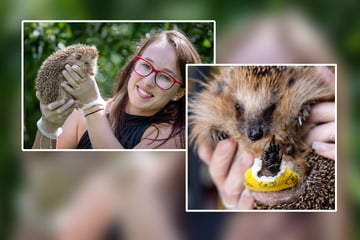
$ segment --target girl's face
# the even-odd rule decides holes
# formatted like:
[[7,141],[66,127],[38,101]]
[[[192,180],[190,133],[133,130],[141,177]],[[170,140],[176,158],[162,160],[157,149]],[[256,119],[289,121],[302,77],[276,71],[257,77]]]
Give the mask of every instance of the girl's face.
[[[147,76],[143,77],[133,70],[128,83],[128,90],[129,100],[125,111],[130,114],[144,116],[153,116],[170,101],[177,101],[184,95],[185,89],[180,87],[180,85],[176,83],[168,90],[164,90],[158,87],[155,83],[155,70]],[[156,70],[165,72],[176,78],[180,82],[184,81],[181,76],[179,67],[177,65],[177,59],[175,50],[172,45],[165,40],[159,40],[149,45],[140,57],[141,57],[151,64]]]

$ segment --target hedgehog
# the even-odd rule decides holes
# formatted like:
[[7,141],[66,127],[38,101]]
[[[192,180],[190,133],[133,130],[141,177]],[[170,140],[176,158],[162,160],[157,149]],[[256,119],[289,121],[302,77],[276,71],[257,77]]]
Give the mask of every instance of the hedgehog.
[[303,142],[302,137],[313,125],[306,121],[309,116],[312,105],[316,103],[335,100],[335,94],[334,85],[325,83],[317,70],[316,66],[212,66],[213,73],[206,77],[207,81],[201,82],[202,90],[192,94],[189,100],[189,142],[197,149],[200,144],[206,144],[214,149],[218,141],[228,138],[233,138],[255,158],[252,168],[248,169],[244,175],[245,187],[249,189],[255,200],[254,209],[335,209],[335,161],[318,155],[308,146]]
[[65,69],[65,64],[73,65],[77,65],[85,72],[90,75],[95,76],[97,72],[97,65],[98,51],[95,46],[90,46],[82,44],[75,44],[59,50],[50,55],[42,64],[38,72],[37,77],[35,84],[35,88],[39,93],[40,102],[44,104],[48,104],[55,101],[62,99],[67,100],[74,97],[70,95],[60,87],[62,82],[66,81],[61,72]]

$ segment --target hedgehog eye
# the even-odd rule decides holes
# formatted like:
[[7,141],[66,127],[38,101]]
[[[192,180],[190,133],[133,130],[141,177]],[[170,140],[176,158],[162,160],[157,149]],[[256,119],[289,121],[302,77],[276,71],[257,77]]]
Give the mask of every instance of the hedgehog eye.
[[234,106],[237,111],[237,112],[242,113],[244,112],[244,110],[242,106],[240,105],[242,104],[236,103],[235,102]]
[[86,66],[88,63],[89,62],[85,62]]
[[295,79],[291,77],[291,78],[288,79],[287,86],[289,88],[293,86],[295,82]]
[[275,110],[276,108],[276,104],[274,103],[270,104],[264,111],[264,116],[271,116]]

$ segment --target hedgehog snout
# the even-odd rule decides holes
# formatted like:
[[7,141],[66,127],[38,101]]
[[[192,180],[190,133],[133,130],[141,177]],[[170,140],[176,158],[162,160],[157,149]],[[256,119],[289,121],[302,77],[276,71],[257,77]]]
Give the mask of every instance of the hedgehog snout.
[[261,139],[264,135],[264,130],[262,126],[258,124],[255,124],[248,128],[247,133],[248,138],[253,142],[254,142]]

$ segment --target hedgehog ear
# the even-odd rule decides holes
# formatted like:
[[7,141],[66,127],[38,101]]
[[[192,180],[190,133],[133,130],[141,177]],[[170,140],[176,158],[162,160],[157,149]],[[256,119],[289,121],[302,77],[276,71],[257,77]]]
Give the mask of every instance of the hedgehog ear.
[[78,53],[76,56],[76,59],[79,60],[81,59],[82,55]]
[[233,76],[235,71],[235,67],[223,67],[223,69],[221,71],[222,78],[221,78],[226,85],[230,80],[231,82],[231,80]]

